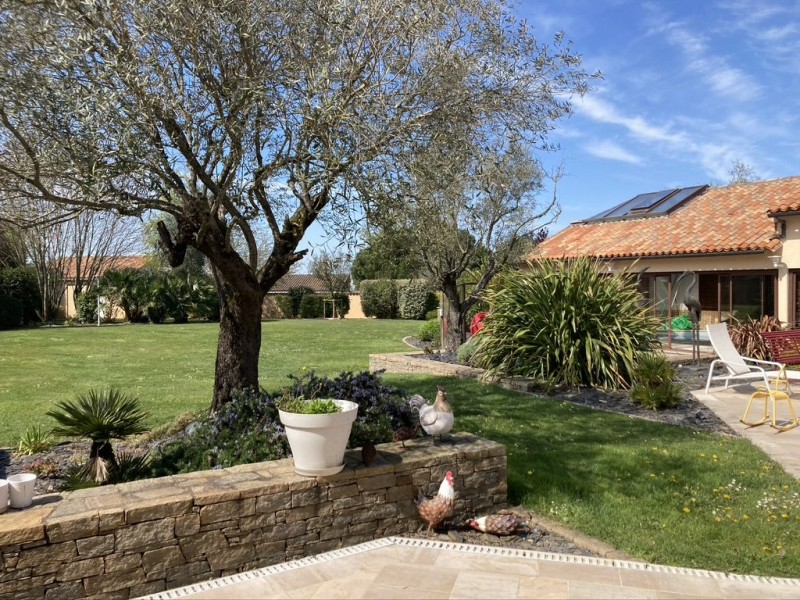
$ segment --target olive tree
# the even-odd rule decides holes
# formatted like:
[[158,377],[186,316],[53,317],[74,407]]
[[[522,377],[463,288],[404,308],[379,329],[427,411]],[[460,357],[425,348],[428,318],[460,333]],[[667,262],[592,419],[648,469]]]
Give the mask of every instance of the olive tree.
[[[409,253],[420,261],[427,276],[446,299],[444,306],[447,326],[444,342],[447,351],[455,352],[465,340],[468,329],[467,316],[495,275],[509,265],[521,260],[522,256],[546,236],[547,227],[559,214],[555,191],[542,202],[540,195],[546,175],[528,149],[516,143],[490,149],[474,148],[470,150],[461,143],[452,145],[452,149],[438,148],[418,153],[413,160],[407,162],[400,184],[382,187],[386,196],[378,196],[371,218],[389,235],[398,231],[410,237]],[[555,190],[558,174],[552,177]],[[372,185],[374,191],[382,188]]]
[[351,211],[354,183],[389,156],[399,158],[427,145],[445,123],[484,122],[511,130],[538,129],[537,122],[550,118],[539,97],[583,85],[577,58],[558,42],[552,47],[539,45],[525,24],[516,22],[504,0],[265,0],[253,3],[243,0],[47,0],[5,3],[0,11],[0,195],[7,202],[32,197],[71,207],[80,206],[137,216],[147,211],[173,216],[177,228],[159,227],[160,243],[173,266],[180,264],[190,246],[208,258],[220,297],[220,329],[212,410],[229,400],[234,390],[258,385],[261,303],[267,291],[304,256],[301,242],[309,226],[318,220],[331,224]]

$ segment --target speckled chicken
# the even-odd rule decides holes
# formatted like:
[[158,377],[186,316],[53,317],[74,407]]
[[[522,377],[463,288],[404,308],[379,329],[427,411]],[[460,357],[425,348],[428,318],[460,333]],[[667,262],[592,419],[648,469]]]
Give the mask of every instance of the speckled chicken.
[[434,437],[435,444],[435,436],[447,433],[452,429],[454,422],[454,415],[445,390],[442,386],[438,386],[438,392],[435,400],[432,405],[427,404],[425,399],[419,395],[415,395],[409,398],[409,404],[419,412],[419,421],[421,426],[425,432]]
[[447,471],[436,496],[430,500],[420,493],[417,502],[417,510],[421,519],[428,524],[428,534],[434,528],[450,517],[453,513],[455,502],[455,497],[454,478],[451,471]]
[[470,521],[469,524],[475,530],[494,535],[501,536],[513,535],[519,531],[527,529],[526,524],[516,515],[509,513],[507,514],[501,514],[485,516]]

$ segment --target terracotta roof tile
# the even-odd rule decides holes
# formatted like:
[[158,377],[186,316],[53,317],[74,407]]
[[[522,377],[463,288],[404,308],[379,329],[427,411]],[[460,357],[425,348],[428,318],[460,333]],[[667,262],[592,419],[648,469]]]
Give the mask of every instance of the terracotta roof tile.
[[800,176],[783,179],[711,188],[666,216],[605,222],[575,223],[540,244],[533,256],[556,258],[582,256],[592,256],[598,258],[624,258],[697,254],[772,251],[781,243],[774,236],[775,228],[771,214],[800,210]]
[[[122,269],[126,268],[141,269],[145,267],[149,257],[147,256],[111,256],[103,259],[98,271],[98,276],[100,276],[108,270],[113,269]],[[66,279],[74,279],[76,275],[76,262],[74,258],[70,258],[64,263],[65,267],[63,271]]]
[[[286,293],[289,289],[299,287],[306,287],[311,289],[318,293],[327,293],[328,287],[322,279],[316,276],[307,274],[287,274],[277,281],[270,291],[270,293]],[[347,287],[349,290],[349,276],[342,274],[341,278],[346,280]]]

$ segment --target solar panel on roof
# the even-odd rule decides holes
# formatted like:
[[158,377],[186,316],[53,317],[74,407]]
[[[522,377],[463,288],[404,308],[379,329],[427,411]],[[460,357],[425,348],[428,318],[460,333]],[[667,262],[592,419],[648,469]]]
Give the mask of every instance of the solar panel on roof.
[[656,192],[637,195],[631,202],[632,204],[630,211],[648,210],[653,206],[678,190],[673,189]]
[[678,189],[675,194],[667,198],[652,210],[651,214],[655,215],[666,214],[708,187],[707,185]]
[[638,218],[656,216],[667,214],[706,189],[708,185],[702,185],[693,187],[665,190],[637,195],[633,198],[585,220],[584,222],[590,222],[620,220],[634,217]]

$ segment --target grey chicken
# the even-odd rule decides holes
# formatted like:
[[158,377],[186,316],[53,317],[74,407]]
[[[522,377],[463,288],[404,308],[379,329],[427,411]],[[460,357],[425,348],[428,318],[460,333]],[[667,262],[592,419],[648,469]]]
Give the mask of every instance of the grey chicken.
[[452,408],[447,398],[446,391],[442,386],[438,386],[438,392],[435,400],[433,404],[429,405],[423,397],[419,395],[415,395],[409,398],[409,403],[413,408],[419,412],[419,421],[422,428],[426,433],[434,437],[435,444],[435,436],[448,433],[452,429],[454,422],[454,417]]

